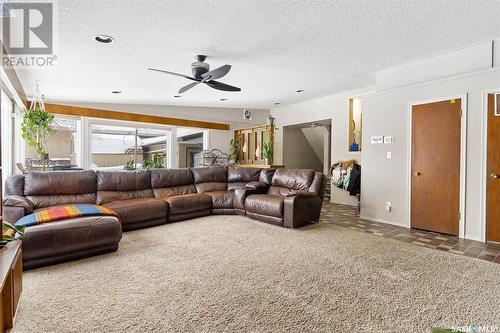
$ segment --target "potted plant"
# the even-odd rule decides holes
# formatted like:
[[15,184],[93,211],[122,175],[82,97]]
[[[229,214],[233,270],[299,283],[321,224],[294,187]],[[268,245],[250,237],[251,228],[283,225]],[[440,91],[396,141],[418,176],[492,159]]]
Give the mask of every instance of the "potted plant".
[[5,246],[8,242],[15,240],[21,239],[24,236],[25,232],[25,227],[23,226],[15,226],[8,222],[4,221],[2,223],[2,238],[0,242],[0,248]]
[[231,139],[230,144],[230,151],[228,156],[229,160],[229,164],[235,164],[237,160],[238,156],[239,146],[238,142],[233,139]]
[[162,158],[161,155],[157,154],[153,154],[151,158],[145,159],[142,164],[142,168],[141,169],[148,171],[152,170],[153,169],[159,169],[164,167],[162,162]]
[[266,165],[270,165],[272,163],[273,151],[273,145],[272,141],[264,141],[262,149],[262,153],[264,157],[265,163]]
[[40,107],[36,107],[34,108],[25,110],[22,115],[22,120],[21,124],[22,136],[30,146],[35,147],[37,156],[43,161],[48,161],[47,143],[46,140],[47,136],[55,132],[54,125],[54,115],[50,114]]

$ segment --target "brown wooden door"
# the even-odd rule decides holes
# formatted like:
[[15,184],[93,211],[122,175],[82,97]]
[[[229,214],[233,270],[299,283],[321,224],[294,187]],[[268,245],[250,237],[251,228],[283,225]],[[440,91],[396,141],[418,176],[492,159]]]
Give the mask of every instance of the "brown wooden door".
[[412,159],[411,204],[411,227],[453,235],[458,235],[459,231],[460,189],[460,158],[461,136],[461,99],[450,100],[413,106],[412,111]]
[[[500,242],[500,94],[490,94],[488,97],[488,118],[487,147],[487,200],[486,205],[487,211],[486,215],[487,231],[487,240],[490,241]],[[496,99],[496,111],[495,108],[495,97]]]

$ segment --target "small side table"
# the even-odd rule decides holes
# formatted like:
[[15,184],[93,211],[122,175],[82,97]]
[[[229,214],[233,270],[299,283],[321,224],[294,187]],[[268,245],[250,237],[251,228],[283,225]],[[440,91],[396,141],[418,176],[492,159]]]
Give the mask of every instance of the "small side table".
[[0,249],[0,289],[1,293],[0,298],[0,332],[5,332],[13,327],[14,318],[18,305],[22,289],[22,250],[21,241],[19,240],[7,243],[6,247]]

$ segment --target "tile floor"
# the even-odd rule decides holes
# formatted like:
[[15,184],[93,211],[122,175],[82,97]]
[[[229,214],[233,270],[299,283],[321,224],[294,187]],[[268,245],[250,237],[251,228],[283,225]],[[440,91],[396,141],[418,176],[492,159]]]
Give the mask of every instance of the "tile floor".
[[500,244],[486,243],[471,240],[461,239],[455,236],[451,236],[438,233],[406,228],[363,219],[359,217],[358,208],[350,206],[335,204],[325,201],[322,208],[321,223],[328,223],[358,231],[398,240],[408,243],[437,250],[475,258],[496,263],[500,263]]

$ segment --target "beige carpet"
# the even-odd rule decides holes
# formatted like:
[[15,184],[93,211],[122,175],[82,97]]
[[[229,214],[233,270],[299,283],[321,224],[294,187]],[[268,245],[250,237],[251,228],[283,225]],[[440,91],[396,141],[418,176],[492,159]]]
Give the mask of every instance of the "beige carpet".
[[124,233],[119,252],[26,272],[23,293],[14,332],[289,332],[429,332],[431,327],[473,324],[500,324],[500,265],[419,247],[326,224],[313,225],[299,230],[290,230],[234,216],[211,216],[132,232]]

